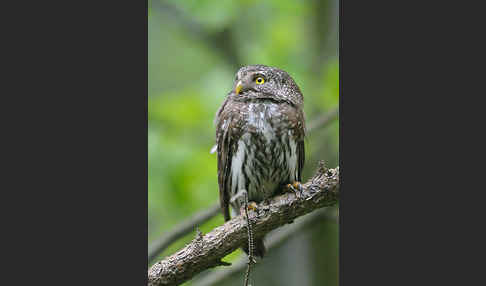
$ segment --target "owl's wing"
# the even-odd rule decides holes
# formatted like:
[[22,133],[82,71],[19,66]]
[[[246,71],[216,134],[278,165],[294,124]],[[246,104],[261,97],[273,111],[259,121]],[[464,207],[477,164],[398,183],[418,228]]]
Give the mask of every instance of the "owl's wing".
[[215,119],[216,127],[217,155],[218,161],[218,180],[220,199],[220,204],[224,217],[225,221],[230,220],[229,206],[230,196],[230,176],[231,164],[235,143],[231,131],[231,112],[225,110],[228,100],[226,100],[218,111]]

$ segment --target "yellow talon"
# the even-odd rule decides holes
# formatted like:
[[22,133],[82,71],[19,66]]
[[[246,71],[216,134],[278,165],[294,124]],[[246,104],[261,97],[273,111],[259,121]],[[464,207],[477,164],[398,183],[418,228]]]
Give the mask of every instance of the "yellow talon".
[[287,184],[286,186],[288,190],[292,190],[299,198],[301,195],[301,191],[302,193],[303,188],[301,183],[297,181],[295,181],[291,184]]
[[291,184],[288,184],[286,185],[288,189],[295,190],[293,191],[300,190],[302,189],[302,184],[300,182],[296,181]]
[[257,208],[257,204],[254,202],[249,202],[248,206],[248,210],[256,210]]

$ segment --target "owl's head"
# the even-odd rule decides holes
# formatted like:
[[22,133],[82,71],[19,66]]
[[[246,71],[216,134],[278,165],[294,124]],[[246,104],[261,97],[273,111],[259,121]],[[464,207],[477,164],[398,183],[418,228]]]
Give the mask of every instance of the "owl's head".
[[303,96],[298,86],[288,73],[280,69],[263,65],[251,65],[240,68],[236,74],[233,89],[230,94],[234,99],[243,101],[265,99],[272,100],[278,102],[287,102],[293,105],[298,106],[302,105],[303,101]]

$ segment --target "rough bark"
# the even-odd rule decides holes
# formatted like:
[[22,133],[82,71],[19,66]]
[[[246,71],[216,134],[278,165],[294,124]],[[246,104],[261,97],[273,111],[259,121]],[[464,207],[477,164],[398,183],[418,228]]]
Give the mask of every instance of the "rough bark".
[[[287,227],[285,227],[278,231],[270,234],[270,236],[265,241],[265,245],[268,251],[272,251],[272,249],[277,248],[291,238],[304,231],[307,229],[318,226],[320,222],[327,220],[333,220],[338,221],[337,212],[329,212],[330,208],[322,208],[304,216],[298,218],[291,224]],[[191,282],[191,285],[200,286],[205,286],[224,285],[220,284],[232,276],[243,272],[247,266],[248,262],[247,256],[242,256],[237,261],[233,262],[231,266],[219,269],[199,278],[196,275]]]
[[[148,272],[148,285],[178,285],[190,279],[195,275],[206,269],[223,265],[230,265],[221,259],[247,242],[247,233],[245,216],[241,215],[235,217],[221,226],[204,235],[199,233],[193,241],[176,253],[153,265]],[[335,205],[339,198],[339,168],[327,170],[321,162],[316,174],[303,186],[303,192],[299,194],[290,192],[273,198],[268,201],[258,204],[257,209],[249,212],[255,238],[261,237],[272,230],[291,222],[296,218],[323,207]]]

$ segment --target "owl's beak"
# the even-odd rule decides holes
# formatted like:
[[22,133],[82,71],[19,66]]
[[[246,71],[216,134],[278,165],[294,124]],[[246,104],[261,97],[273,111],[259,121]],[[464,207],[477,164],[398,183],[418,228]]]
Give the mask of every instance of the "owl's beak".
[[235,88],[235,92],[238,96],[239,95],[243,87],[242,81],[240,80],[237,84]]

